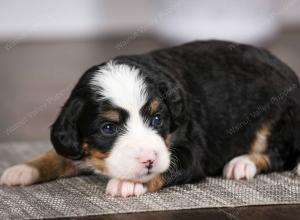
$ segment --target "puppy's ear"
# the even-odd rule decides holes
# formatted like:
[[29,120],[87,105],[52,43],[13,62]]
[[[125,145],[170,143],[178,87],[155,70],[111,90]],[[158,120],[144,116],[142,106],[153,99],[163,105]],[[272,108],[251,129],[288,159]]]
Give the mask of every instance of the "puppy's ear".
[[72,97],[72,95],[63,107],[60,114],[53,125],[51,129],[51,140],[54,147],[57,153],[65,157],[73,160],[77,160],[82,158],[83,154],[83,150],[80,144],[77,121],[78,121],[81,112],[84,105],[84,100],[78,97]]
[[159,89],[161,94],[161,97],[166,104],[168,108],[171,115],[171,122],[170,131],[172,132],[178,128],[184,122],[186,115],[186,110],[185,95],[184,91],[180,86],[173,82],[171,83],[164,82],[159,85]]

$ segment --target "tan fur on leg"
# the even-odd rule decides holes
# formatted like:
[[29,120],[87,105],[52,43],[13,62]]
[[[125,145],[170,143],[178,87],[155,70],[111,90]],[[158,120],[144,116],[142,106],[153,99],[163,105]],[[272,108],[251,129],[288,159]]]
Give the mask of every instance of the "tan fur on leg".
[[234,158],[225,165],[223,171],[223,176],[229,179],[249,179],[253,178],[257,174],[269,170],[271,165],[270,160],[267,154],[265,154],[268,146],[268,138],[270,134],[270,126],[267,124],[265,124],[257,131],[256,136],[251,146],[248,154],[241,155]]
[[51,150],[46,153],[33,160],[26,163],[26,164],[30,166],[38,169],[39,173],[39,182],[42,182],[47,181],[61,177],[68,177],[73,176],[77,174],[77,170],[73,162],[57,154],[54,150]]
[[9,168],[3,173],[0,180],[0,184],[5,185],[30,185],[39,182],[43,182],[55,179],[61,177],[67,177],[77,175],[78,172],[73,162],[69,160],[58,155],[54,150],[51,150],[44,154],[43,154],[35,159],[24,164],[17,165]]
[[147,188],[149,192],[153,192],[157,191],[162,188],[164,184],[164,180],[162,176],[160,175],[159,175],[155,177],[148,182],[146,184]]

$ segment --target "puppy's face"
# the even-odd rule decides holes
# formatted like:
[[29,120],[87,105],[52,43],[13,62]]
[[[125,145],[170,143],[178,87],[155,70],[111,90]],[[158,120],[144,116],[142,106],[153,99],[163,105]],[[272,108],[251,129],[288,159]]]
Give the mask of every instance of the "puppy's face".
[[78,121],[78,131],[79,135],[82,140],[82,146],[86,155],[84,159],[86,163],[104,174],[115,178],[131,180],[142,182],[148,181],[160,173],[162,173],[168,169],[170,162],[170,154],[166,142],[170,125],[170,120],[166,104],[161,100],[159,95],[155,89],[151,90],[138,70],[125,65],[119,65],[108,63],[94,74],[88,83],[91,89],[94,98],[90,99],[84,106],[80,114]]

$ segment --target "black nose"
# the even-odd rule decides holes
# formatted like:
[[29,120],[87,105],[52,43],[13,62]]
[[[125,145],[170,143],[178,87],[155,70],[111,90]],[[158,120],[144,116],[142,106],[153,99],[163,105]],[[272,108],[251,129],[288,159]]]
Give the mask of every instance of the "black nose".
[[148,161],[143,162],[146,166],[145,167],[150,170],[151,169],[153,168],[153,162],[155,161],[151,160],[146,160]]

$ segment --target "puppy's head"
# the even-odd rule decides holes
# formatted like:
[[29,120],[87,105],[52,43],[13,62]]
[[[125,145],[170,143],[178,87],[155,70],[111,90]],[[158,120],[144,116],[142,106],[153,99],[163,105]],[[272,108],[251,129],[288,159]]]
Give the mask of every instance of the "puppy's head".
[[74,160],[84,160],[86,164],[111,177],[136,181],[145,182],[151,179],[155,176],[166,171],[169,167],[170,163],[170,154],[167,144],[167,140],[172,128],[172,115],[169,104],[165,100],[155,82],[148,82],[139,69],[123,64],[115,64],[111,62],[91,69],[80,79],[53,126],[51,132],[51,140],[57,152],[61,155]]

